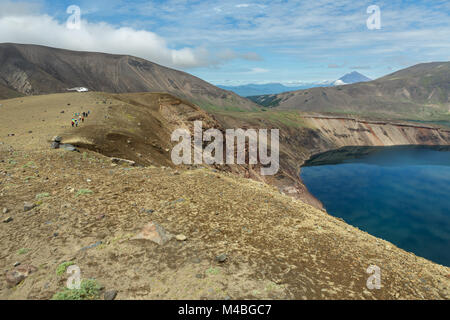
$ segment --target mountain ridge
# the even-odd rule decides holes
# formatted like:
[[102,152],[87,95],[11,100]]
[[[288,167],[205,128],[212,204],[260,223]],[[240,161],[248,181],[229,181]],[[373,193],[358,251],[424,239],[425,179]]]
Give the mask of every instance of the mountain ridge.
[[[100,91],[112,93],[145,92],[168,92],[205,108],[242,109],[250,110],[258,108],[256,104],[231,92],[220,89],[199,78],[182,71],[174,70],[140,58],[127,55],[121,55],[96,52],[78,51],[35,45],[7,43],[1,43],[0,48],[0,85],[23,95],[33,95],[66,92],[68,88],[79,87],[86,87],[92,91]],[[9,98],[14,96],[9,90],[4,89],[1,98]]]
[[261,84],[252,83],[241,85],[230,86],[224,85],[216,85],[220,88],[234,92],[239,95],[247,98],[253,101],[260,95],[277,94],[294,91],[307,89],[317,87],[326,87],[334,85],[353,84],[353,83],[371,81],[371,79],[356,71],[354,71],[344,75],[336,81],[328,81],[305,83],[301,85],[291,86],[287,86],[277,82]]
[[321,112],[345,114],[358,114],[367,116],[386,117],[423,120],[428,119],[447,119],[450,115],[450,62],[430,62],[416,65],[390,74],[372,81],[324,88],[314,88],[273,95],[266,95],[253,100],[263,106],[268,107],[274,107],[285,110],[292,109],[310,112]]

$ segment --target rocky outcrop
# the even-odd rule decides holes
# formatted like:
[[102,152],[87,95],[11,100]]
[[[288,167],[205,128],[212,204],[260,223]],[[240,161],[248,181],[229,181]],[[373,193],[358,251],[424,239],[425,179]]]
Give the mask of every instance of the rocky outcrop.
[[443,129],[437,127],[398,122],[361,120],[354,118],[338,118],[315,116],[305,117],[310,125],[317,130],[326,144],[322,147],[323,151],[328,151],[330,144],[334,148],[346,146],[383,146],[406,145],[448,145],[450,142],[450,129]]

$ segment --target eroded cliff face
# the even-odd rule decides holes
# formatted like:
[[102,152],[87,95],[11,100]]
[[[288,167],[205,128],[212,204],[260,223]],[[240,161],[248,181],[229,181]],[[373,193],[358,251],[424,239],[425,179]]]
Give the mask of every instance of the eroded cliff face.
[[401,123],[376,121],[372,121],[344,118],[312,117],[308,117],[307,120],[314,129],[315,127],[326,142],[336,147],[351,146],[384,146],[407,145],[449,145],[450,129],[445,129],[429,126]]
[[323,209],[322,204],[309,193],[299,176],[302,164],[312,156],[316,154],[337,149],[348,146],[386,146],[409,145],[450,145],[450,129],[441,128],[437,127],[403,122],[379,121],[340,117],[316,116],[303,116],[307,127],[299,130],[303,132],[283,134],[280,142],[282,151],[280,162],[281,168],[279,177],[271,182],[279,187],[282,191],[302,200],[318,208]]

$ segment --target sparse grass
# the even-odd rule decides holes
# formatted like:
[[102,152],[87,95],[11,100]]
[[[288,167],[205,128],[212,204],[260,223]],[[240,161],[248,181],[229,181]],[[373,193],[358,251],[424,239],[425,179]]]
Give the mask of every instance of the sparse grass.
[[22,248],[18,250],[17,254],[22,255],[23,255],[29,252],[31,250],[27,248]]
[[50,194],[48,193],[41,193],[36,195],[36,199],[40,199],[48,197],[50,197]]
[[29,162],[23,165],[23,168],[35,168],[37,167],[35,163],[33,161],[29,161]]
[[81,285],[79,289],[73,289],[65,288],[58,292],[53,295],[52,300],[95,300],[100,298],[100,294],[102,286],[98,284],[96,280],[92,279],[88,279],[86,280],[82,280]]
[[261,109],[256,112],[240,111],[242,112],[228,112],[223,110],[216,112],[216,115],[224,116],[228,118],[236,118],[235,122],[240,123],[244,123],[249,126],[261,127],[261,125],[268,126],[281,127],[304,128],[308,126],[302,116],[302,114],[297,111],[293,111],[289,110],[285,111],[276,111],[265,109]]
[[23,179],[27,182],[30,180],[35,178],[32,176],[28,176]]
[[220,271],[219,268],[216,268],[212,267],[208,269],[207,268],[206,273],[211,275],[215,275],[219,274]]
[[88,189],[82,189],[78,190],[78,191],[75,196],[78,197],[82,195],[88,195],[93,194],[93,191],[92,191]]
[[62,263],[57,267],[56,272],[56,273],[58,276],[62,276],[66,271],[68,267],[75,264],[73,261],[67,261]]
[[269,291],[269,292],[279,288],[280,286],[275,283],[271,282],[265,287],[266,292],[267,291]]

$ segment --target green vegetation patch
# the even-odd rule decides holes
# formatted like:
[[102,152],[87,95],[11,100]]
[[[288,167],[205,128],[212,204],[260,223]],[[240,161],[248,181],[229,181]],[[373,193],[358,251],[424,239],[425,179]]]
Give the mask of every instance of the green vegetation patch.
[[76,197],[83,195],[88,195],[93,194],[93,191],[92,191],[88,189],[81,189],[76,193]]
[[66,271],[68,267],[75,264],[73,261],[67,261],[62,263],[57,267],[56,272],[56,273],[58,276],[62,276]]
[[32,161],[31,161],[27,162],[27,163],[23,165],[23,168],[37,168],[37,165]]
[[221,269],[212,267],[206,270],[206,272],[207,274],[212,275],[216,275],[220,273],[220,270]]
[[92,279],[85,280],[81,280],[81,284],[79,289],[73,289],[65,288],[58,292],[53,295],[52,300],[95,300],[100,298],[100,294],[102,286],[98,284],[96,280]]
[[48,197],[50,197],[50,194],[48,193],[41,193],[36,195],[36,199],[40,199]]
[[27,248],[22,248],[20,249],[19,249],[17,253],[20,255],[22,255],[27,253],[31,250]]

